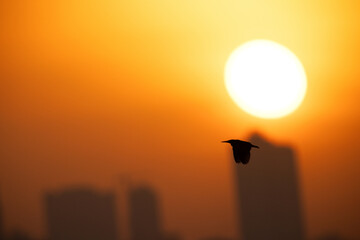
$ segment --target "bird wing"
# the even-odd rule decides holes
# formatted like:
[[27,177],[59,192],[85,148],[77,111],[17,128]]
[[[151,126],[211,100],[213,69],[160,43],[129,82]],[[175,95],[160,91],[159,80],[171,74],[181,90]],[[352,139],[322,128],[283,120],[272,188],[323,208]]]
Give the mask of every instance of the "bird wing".
[[250,152],[239,147],[233,147],[233,151],[234,159],[236,163],[240,163],[247,164],[249,162],[250,156]]

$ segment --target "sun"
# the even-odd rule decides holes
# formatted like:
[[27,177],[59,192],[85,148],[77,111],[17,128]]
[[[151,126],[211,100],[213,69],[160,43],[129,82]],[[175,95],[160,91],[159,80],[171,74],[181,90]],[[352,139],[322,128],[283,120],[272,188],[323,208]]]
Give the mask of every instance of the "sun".
[[299,59],[287,48],[275,42],[267,40],[253,40],[240,46],[233,51],[227,61],[225,68],[225,85],[231,97],[239,107],[251,115],[262,118],[278,118],[283,117],[293,112],[300,105],[304,98],[307,87],[307,83],[305,71]]

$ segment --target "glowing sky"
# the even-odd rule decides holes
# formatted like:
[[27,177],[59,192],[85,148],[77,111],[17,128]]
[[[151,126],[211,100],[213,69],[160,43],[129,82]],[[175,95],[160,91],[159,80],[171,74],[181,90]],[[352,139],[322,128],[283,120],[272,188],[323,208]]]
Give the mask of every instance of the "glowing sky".
[[[180,232],[187,239],[218,235],[232,237],[237,236],[232,170],[227,158],[227,149],[219,141],[231,138],[245,138],[253,131],[259,131],[272,141],[291,145],[298,152],[300,177],[308,237],[316,237],[327,232],[335,232],[348,237],[359,238],[360,166],[359,144],[360,62],[360,38],[359,21],[360,3],[356,1],[244,1],[189,1],[171,1],[165,0],[143,1],[0,1],[0,8],[0,124],[0,185],[6,230],[20,228],[36,236],[45,236],[45,226],[42,194],[48,190],[83,184],[106,190],[117,189],[120,174],[130,175],[134,182],[146,182],[157,190],[162,199],[165,228],[170,231]],[[246,114],[234,104],[226,91],[223,78],[225,62],[232,50],[242,43],[256,38],[269,39],[285,45],[297,55],[306,69],[308,80],[308,92],[300,108],[285,118],[274,120],[257,119]]]

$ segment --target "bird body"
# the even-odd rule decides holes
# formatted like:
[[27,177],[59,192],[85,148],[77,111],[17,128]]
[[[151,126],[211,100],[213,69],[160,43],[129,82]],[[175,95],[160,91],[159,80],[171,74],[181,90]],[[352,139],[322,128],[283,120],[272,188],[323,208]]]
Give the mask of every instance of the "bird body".
[[244,141],[235,139],[230,139],[232,140],[222,141],[222,142],[226,143],[230,143],[233,149],[233,153],[235,162],[238,163],[246,164],[249,162],[250,158],[250,152],[251,148],[259,148],[258,146],[254,145],[249,142]]

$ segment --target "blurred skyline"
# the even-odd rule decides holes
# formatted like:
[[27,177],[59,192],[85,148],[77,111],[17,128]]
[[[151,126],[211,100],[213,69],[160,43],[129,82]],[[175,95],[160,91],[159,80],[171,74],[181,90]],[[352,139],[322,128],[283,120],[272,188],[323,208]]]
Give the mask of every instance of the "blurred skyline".
[[[88,185],[103,191],[118,189],[120,176],[129,176],[138,183],[146,183],[154,187],[162,198],[164,228],[171,232],[180,232],[186,240],[206,238],[202,233],[232,239],[238,236],[236,207],[230,150],[220,142],[231,138],[246,139],[257,131],[272,143],[288,146],[297,153],[299,185],[307,239],[313,239],[325,234],[334,233],[352,239],[360,239],[360,179],[359,128],[360,52],[360,1],[283,1],[277,0],[173,1],[162,0],[146,1],[91,1],[45,0],[6,1],[0,0],[0,194],[5,232],[21,229],[38,239],[46,235],[42,194],[50,189],[63,189],[75,185]],[[293,114],[280,119],[268,120],[255,118],[244,113],[229,97],[224,84],[224,66],[229,55],[239,45],[252,39],[267,39],[280,43],[294,52],[304,65],[308,80],[308,90],[303,103]]]
[[47,193],[45,197],[45,202],[47,229],[47,239],[56,240],[69,240],[90,239],[115,240],[119,239],[118,232],[117,220],[114,194],[108,193],[104,194],[100,194],[90,188],[72,188],[62,192],[52,193]]
[[253,134],[250,138],[251,142],[261,147],[261,151],[252,153],[252,164],[245,167],[234,166],[234,182],[238,199],[238,222],[241,223],[241,239],[252,240],[264,239],[271,240],[289,239],[296,240],[304,240],[306,235],[306,230],[304,226],[302,198],[300,191],[298,172],[298,162],[296,154],[290,147],[282,146],[278,146],[268,141],[258,134]]

